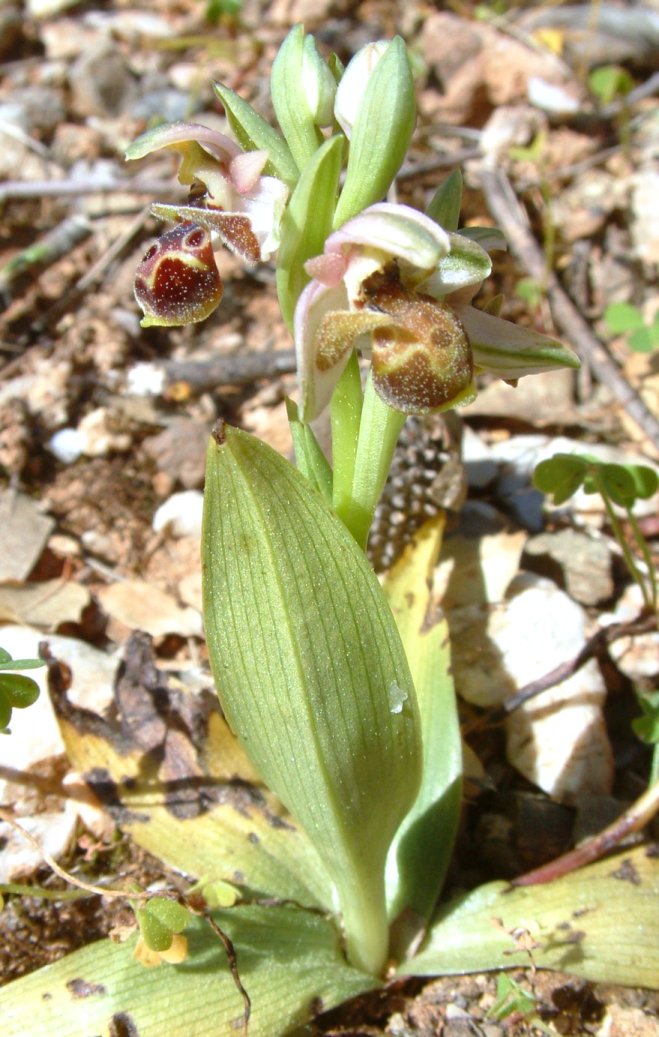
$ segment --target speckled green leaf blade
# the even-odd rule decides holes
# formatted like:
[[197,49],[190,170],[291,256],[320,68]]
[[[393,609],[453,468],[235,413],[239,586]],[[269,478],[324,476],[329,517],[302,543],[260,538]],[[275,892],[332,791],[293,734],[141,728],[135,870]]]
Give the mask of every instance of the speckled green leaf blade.
[[[0,1013],[3,1037],[42,1037],[109,1037],[118,1033],[152,1037],[231,1037],[242,1034],[243,1000],[232,979],[221,942],[204,919],[195,918],[186,930],[190,955],[183,964],[146,969],[133,958],[135,936],[124,944],[100,941],[5,987],[0,992]],[[234,945],[240,979],[252,1002],[249,1037],[280,1037],[306,1022],[312,1015],[374,986],[371,978],[346,965],[332,924],[317,914],[290,907],[263,907],[251,906],[213,914]]]
[[659,989],[659,856],[653,847],[640,847],[589,866],[548,884],[514,888],[503,882],[490,883],[443,907],[418,955],[399,969],[403,973],[418,975],[437,975],[509,968],[531,965],[564,971],[594,981]]
[[389,844],[419,786],[421,757],[419,724],[413,682],[393,617],[374,574],[350,534],[300,472],[264,443],[238,430],[222,426],[210,442],[207,460],[203,541],[204,607],[209,653],[223,711],[262,777],[303,826],[336,883],[348,939],[365,940],[372,947],[356,960],[381,968],[386,952],[384,864]]
[[438,516],[424,525],[386,576],[383,587],[398,626],[414,680],[421,719],[424,753],[422,782],[416,801],[400,827],[390,851],[387,869],[387,887],[390,917],[396,917],[404,908],[413,911],[422,925],[428,922],[442,886],[458,825],[462,784],[462,752],[456,701],[450,667],[450,648],[448,627],[432,587],[434,569],[437,563],[444,523],[442,516]]

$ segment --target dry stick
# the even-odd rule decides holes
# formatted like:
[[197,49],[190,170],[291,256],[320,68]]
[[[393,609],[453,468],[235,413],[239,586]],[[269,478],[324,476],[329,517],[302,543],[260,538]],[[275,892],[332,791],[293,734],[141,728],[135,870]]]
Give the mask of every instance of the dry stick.
[[659,809],[659,781],[657,781],[630,807],[614,822],[600,833],[583,842],[580,846],[547,864],[513,880],[512,886],[526,886],[550,882],[600,858],[615,847],[626,837],[641,830],[650,822]]
[[528,683],[505,699],[500,706],[476,718],[462,727],[463,735],[468,735],[486,726],[491,727],[501,723],[508,716],[534,698],[572,676],[592,658],[596,656],[603,648],[623,637],[632,637],[657,630],[659,621],[656,614],[642,614],[634,620],[599,628],[584,644],[575,657],[560,664],[541,677]]
[[24,275],[40,273],[85,240],[93,231],[92,223],[82,214],[76,214],[65,219],[28,247],[20,252],[0,269],[0,294],[7,295],[13,283]]
[[250,1017],[251,1013],[251,1000],[240,978],[238,970],[237,954],[231,940],[215,921],[209,913],[203,914],[210,926],[222,943],[226,954],[229,967],[234,983],[242,998],[244,1007],[243,1012],[243,1036],[247,1037]]
[[169,194],[173,192],[180,193],[180,188],[169,180],[163,179],[144,179],[119,178],[98,183],[67,179],[58,179],[46,181],[8,181],[0,184],[0,202],[10,199],[22,199],[63,197],[72,196],[79,197],[84,195],[118,193],[157,195],[165,192]]
[[129,892],[92,884],[78,878],[60,866],[51,855],[47,853],[37,839],[29,832],[15,821],[9,812],[0,808],[0,820],[6,823],[15,830],[33,846],[53,872],[67,883],[87,892],[92,895],[96,895],[134,900],[149,900],[154,894],[138,892]]
[[600,381],[607,386],[654,445],[659,449],[659,421],[629,384],[603,345],[594,334],[562,287],[553,271],[547,270],[542,251],[529,229],[526,215],[506,174],[501,171],[483,170],[480,175],[481,184],[489,209],[506,237],[518,262],[533,279],[546,286],[552,313],[558,327],[573,342],[580,354]]

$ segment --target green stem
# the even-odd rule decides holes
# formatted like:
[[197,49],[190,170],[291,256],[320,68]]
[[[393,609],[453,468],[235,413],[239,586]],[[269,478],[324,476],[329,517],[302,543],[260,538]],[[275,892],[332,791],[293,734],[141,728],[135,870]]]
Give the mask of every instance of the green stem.
[[629,548],[620,522],[610,501],[606,487],[600,477],[598,472],[595,470],[591,473],[604,503],[615,538],[621,549],[626,564],[630,574],[639,587],[644,601],[649,608],[653,606],[643,579],[638,569],[632,553]]
[[651,608],[656,612],[658,601],[658,592],[656,572],[652,557],[646,541],[636,521],[631,508],[627,508],[627,515],[630,527],[634,535],[638,549],[643,558],[647,568],[647,582],[649,583],[650,591],[649,595]]
[[352,965],[372,975],[382,975],[387,960],[389,939],[384,878],[384,868],[381,875],[371,874],[358,876],[338,889],[348,957]]
[[399,435],[406,419],[406,415],[394,410],[384,403],[375,391],[370,373],[366,385],[351,491],[343,506],[337,513],[361,547],[365,549],[375,509],[379,500],[389,472],[393,455]]
[[363,402],[359,364],[357,354],[354,350],[334,391],[331,402],[332,456],[334,470],[333,501],[335,511],[340,514],[348,507],[351,496]]

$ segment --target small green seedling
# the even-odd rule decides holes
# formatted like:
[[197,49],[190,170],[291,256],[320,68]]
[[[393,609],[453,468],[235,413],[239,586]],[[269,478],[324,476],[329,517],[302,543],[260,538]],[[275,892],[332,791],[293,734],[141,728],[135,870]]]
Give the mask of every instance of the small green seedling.
[[0,648],[0,732],[7,732],[13,708],[23,709],[31,705],[37,700],[39,693],[39,686],[33,679],[15,671],[38,668],[46,664],[41,659],[24,659],[14,660],[6,650]]
[[190,912],[176,900],[161,896],[155,896],[134,909],[141,937],[135,949],[135,957],[146,966],[157,965],[164,961],[179,963],[187,958],[187,940],[181,934],[191,921]]
[[556,1030],[544,1023],[537,1014],[536,998],[532,993],[527,991],[514,979],[504,973],[497,977],[497,992],[496,1001],[488,1011],[487,1016],[499,1022],[515,1018],[523,1020],[534,1028],[551,1037],[556,1037]]
[[629,348],[635,352],[650,352],[659,347],[659,309],[651,322],[646,321],[638,308],[632,304],[620,302],[610,304],[606,309],[603,316],[607,328],[614,335],[626,335]]
[[[649,499],[658,491],[659,479],[654,469],[643,465],[627,465],[608,463],[586,455],[566,454],[561,453],[540,463],[535,470],[532,482],[539,491],[553,496],[554,505],[561,505],[582,486],[586,494],[599,493],[603,500],[614,535],[619,545],[631,576],[639,586],[646,606],[649,610],[657,610],[657,579],[650,551],[633,514],[634,505],[638,499]],[[646,566],[646,573],[640,572],[613,505],[624,510],[638,550]]]
[[615,99],[623,98],[630,93],[634,86],[634,82],[628,70],[621,66],[611,64],[598,67],[591,72],[588,78],[588,86],[592,93],[603,106],[610,105]]

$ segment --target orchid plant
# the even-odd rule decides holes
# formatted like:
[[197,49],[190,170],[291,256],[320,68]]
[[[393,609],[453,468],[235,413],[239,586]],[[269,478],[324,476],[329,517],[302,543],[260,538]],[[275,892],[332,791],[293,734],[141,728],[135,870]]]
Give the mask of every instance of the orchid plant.
[[[248,434],[219,422],[208,447],[203,543],[204,613],[210,661],[222,709],[199,772],[212,775],[227,793],[199,811],[172,817],[171,799],[154,800],[142,751],[111,740],[82,744],[70,706],[64,727],[70,754],[88,780],[100,769],[114,777],[124,827],[136,840],[199,881],[193,896],[177,898],[192,911],[189,919],[163,907],[139,907],[141,938],[159,956],[176,940],[175,964],[142,975],[123,945],[97,945],[20,988],[45,1021],[58,1015],[59,1035],[82,1037],[90,1032],[229,1036],[241,1022],[254,1037],[292,1033],[316,1014],[391,977],[510,967],[527,961],[597,979],[650,984],[659,980],[657,954],[635,949],[639,927],[659,924],[655,869],[641,851],[633,856],[641,881],[621,894],[609,867],[596,866],[539,891],[493,883],[437,907],[460,814],[462,758],[445,623],[431,587],[442,522],[431,523],[380,585],[365,557],[369,529],[406,416],[438,413],[473,399],[482,371],[515,383],[523,376],[579,364],[572,350],[552,338],[516,326],[474,302],[503,236],[492,227],[459,228],[461,177],[452,173],[432,198],[425,213],[386,199],[409,147],[416,118],[413,77],[402,39],[366,45],[344,69],[335,55],[325,61],[300,25],[285,40],[273,65],[271,87],[277,130],[228,87],[216,84],[232,136],[196,123],[152,127],[127,150],[132,161],[166,148],[180,156],[179,180],[190,189],[185,205],[154,204],[153,213],[173,225],[145,252],[134,287],[145,328],[201,322],[220,305],[223,290],[214,250],[227,246],[246,263],[275,262],[281,315],[293,335],[298,360],[299,400],[288,405],[297,467]],[[72,970],[103,989],[62,1027],[63,987]],[[331,460],[322,451],[310,423],[329,409]],[[5,1034],[17,1037],[25,1015],[5,1016]],[[250,799],[229,790],[234,779],[259,792]],[[189,956],[180,953],[183,930],[189,935]]]

